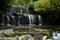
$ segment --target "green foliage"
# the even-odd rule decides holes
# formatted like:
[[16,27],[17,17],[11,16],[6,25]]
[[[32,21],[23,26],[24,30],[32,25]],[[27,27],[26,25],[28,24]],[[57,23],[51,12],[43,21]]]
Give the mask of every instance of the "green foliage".
[[42,33],[48,37],[46,38],[51,38],[52,34],[52,31],[46,30],[47,29],[42,29],[41,28],[40,33]]
[[39,0],[34,3],[34,7],[35,11],[42,11],[40,10],[45,11],[48,9],[46,8],[51,8],[51,5],[49,0]]
[[39,12],[40,11],[47,11],[50,10],[48,11],[53,10],[59,10],[57,9],[60,5],[60,0],[37,0],[39,1],[34,2],[34,10]]
[[[7,34],[4,34],[5,37],[15,37],[17,34],[15,33],[11,33]],[[22,32],[20,33],[18,33],[18,36],[21,36],[27,34]]]
[[44,23],[42,24],[47,24],[50,25],[48,24],[53,25],[57,25],[58,24],[59,25],[60,20],[59,22],[60,17],[59,19],[60,15],[59,17],[60,13],[60,0],[37,0],[39,1],[35,1],[34,4],[34,10],[38,12],[40,13],[38,14],[42,13],[44,14],[41,14],[44,20],[43,19]]
[[26,33],[21,32],[20,35],[25,35]]
[[29,7],[33,7],[34,6],[34,2],[32,1],[30,1],[28,5]]
[[[3,6],[1,8],[5,9],[7,12],[11,6],[12,5],[14,4],[18,6],[18,5],[22,5],[26,7],[26,6],[33,7],[34,5],[34,10],[40,12],[38,11],[43,11],[52,10],[56,10],[56,6],[57,8],[60,4],[60,0],[34,0],[34,2],[31,0],[0,0],[0,6]],[[58,8],[57,10],[59,10]]]
[[16,33],[10,33],[8,34],[4,34],[4,36],[9,37],[15,37],[16,35]]
[[30,0],[0,0],[0,13],[1,11],[5,12],[9,11],[10,8],[13,4],[18,6],[19,5],[27,6],[29,4]]
[[0,12],[3,11],[4,12],[8,11],[9,8],[11,3],[11,0],[0,0]]
[[50,31],[43,31],[43,33],[48,37],[46,38],[51,38],[52,34]]
[[56,5],[60,5],[60,0],[50,0],[51,3]]

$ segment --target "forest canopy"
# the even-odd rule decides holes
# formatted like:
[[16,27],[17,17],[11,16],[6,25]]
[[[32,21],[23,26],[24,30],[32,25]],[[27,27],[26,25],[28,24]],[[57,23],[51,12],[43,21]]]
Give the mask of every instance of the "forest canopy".
[[[10,9],[12,5],[18,5],[16,6],[21,5],[22,5],[26,7],[29,7],[31,9],[29,10],[33,12],[32,13],[36,14],[34,13],[39,14],[42,16],[43,20],[44,23],[47,24],[59,24],[60,22],[60,0],[0,0],[0,12],[8,12]],[[32,11],[32,9],[33,9],[33,10]]]
[[35,2],[34,3],[34,10],[37,11],[46,11],[51,10],[49,11],[54,10],[55,10],[60,7],[60,0],[39,0]]
[[[60,6],[60,0],[0,0],[0,9],[2,8],[3,9],[6,10],[13,5],[14,4],[18,6],[18,5],[22,5],[30,7],[31,6],[33,6],[35,11],[39,12],[42,11],[46,11],[51,10],[49,11],[55,10],[59,10]],[[2,10],[2,11],[3,11],[4,10]],[[7,9],[6,9],[6,8],[7,8]],[[0,10],[0,11],[1,11],[1,10]]]

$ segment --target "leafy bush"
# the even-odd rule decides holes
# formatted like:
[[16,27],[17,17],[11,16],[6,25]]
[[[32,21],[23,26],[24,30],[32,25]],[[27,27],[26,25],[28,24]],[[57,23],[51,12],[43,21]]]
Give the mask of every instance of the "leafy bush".
[[44,33],[42,34],[47,36],[47,38],[51,38],[52,34],[52,31],[46,30],[47,29],[43,29],[39,32],[42,33]]

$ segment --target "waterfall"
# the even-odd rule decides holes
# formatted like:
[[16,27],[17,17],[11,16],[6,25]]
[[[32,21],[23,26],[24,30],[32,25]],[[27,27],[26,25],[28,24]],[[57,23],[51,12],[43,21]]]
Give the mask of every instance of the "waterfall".
[[8,13],[9,15],[10,24],[14,26],[15,26],[15,22],[16,22],[14,14],[13,16],[12,13]]
[[29,15],[29,25],[32,25],[31,19],[31,15]]
[[26,9],[28,13],[29,11],[28,6]]
[[[29,23],[29,26],[35,26],[35,23],[37,24],[38,22],[40,27],[42,25],[41,15],[33,15],[33,14],[29,14],[29,10],[28,7],[21,6],[19,5],[18,7],[15,5],[12,6],[9,14],[6,14],[7,23],[6,24],[7,24],[7,26],[10,26],[10,25],[17,25],[20,26],[21,23],[21,19],[20,18],[22,17],[22,22],[23,22],[22,25],[24,22],[25,21],[25,23]],[[2,15],[2,23],[0,24],[5,25],[5,20],[4,20],[4,17],[5,15],[4,14]],[[16,12],[16,9],[18,9],[19,11],[18,11],[19,13]],[[27,14],[24,14],[26,12]],[[29,22],[28,22],[29,19]],[[25,20],[27,20],[25,21]],[[24,14],[24,15],[23,14]],[[28,18],[27,17],[28,17]],[[27,21],[27,22],[26,22]]]
[[7,18],[7,26],[10,26],[10,19],[8,15]]
[[38,18],[39,22],[39,26],[43,25],[42,24],[41,17],[39,14]]
[[[34,15],[30,14],[28,14],[28,15],[29,21],[29,25],[32,26],[33,26],[34,22]],[[29,11],[28,6],[26,9],[27,13],[29,13]]]
[[11,19],[12,17],[12,25],[14,26],[16,22],[15,18],[12,14]]
[[18,25],[20,25],[20,16],[18,16]]
[[20,9],[20,15],[23,15],[23,8],[22,10],[23,6],[18,6],[18,9]]
[[2,21],[1,25],[6,25],[4,23],[4,19],[5,15],[3,13],[2,17]]
[[10,10],[10,13],[16,13],[16,7],[17,9],[16,5],[13,5]]
[[34,24],[34,16],[32,14],[31,17],[32,24]]
[[30,14],[29,15],[29,25],[32,26],[34,25],[34,16]]

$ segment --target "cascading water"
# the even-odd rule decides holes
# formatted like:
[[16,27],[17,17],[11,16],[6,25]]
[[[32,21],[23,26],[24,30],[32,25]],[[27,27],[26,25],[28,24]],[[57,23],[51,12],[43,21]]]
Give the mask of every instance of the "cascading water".
[[[29,21],[29,26],[33,25],[32,24],[31,15],[30,14],[28,15]],[[26,8],[27,12],[28,14],[29,12],[28,7]]]
[[12,14],[11,19],[12,17],[12,24],[14,27],[16,20],[15,22],[15,18]]
[[23,6],[18,6],[18,9],[20,9],[20,15],[23,15],[23,8],[22,10]]
[[23,9],[22,8],[24,7],[19,5],[18,8],[20,12],[18,14],[18,25],[20,25],[20,18],[21,16],[19,15],[23,15]]
[[29,17],[29,25],[32,26],[34,25],[34,16],[30,14],[28,15]]
[[[18,6],[18,7],[14,5],[12,7],[10,11],[9,15],[7,13],[6,18],[7,18],[7,26],[10,26],[10,25],[20,25],[21,24],[21,19],[20,18],[22,18],[24,21],[23,16],[27,17],[25,15],[27,15],[28,19],[27,20],[29,19],[29,26],[32,26],[35,25],[35,22],[38,23],[36,21],[38,21],[39,22],[39,26],[41,26],[42,25],[41,16],[39,15],[36,16],[37,15],[29,14],[29,10],[28,7]],[[4,14],[2,15],[2,23],[0,24],[5,25],[4,16],[5,16]],[[16,12],[16,9],[19,9],[19,13]],[[23,10],[25,10],[26,14],[24,14]],[[38,20],[35,19],[37,17],[39,17],[37,18]],[[24,14],[24,15],[23,14]],[[11,23],[10,23],[11,22]]]
[[28,6],[26,9],[28,13],[29,11]]
[[1,25],[6,25],[4,23],[4,19],[5,15],[3,13],[2,17],[2,21]]
[[10,19],[8,15],[7,16],[7,26],[10,26]]
[[34,15],[30,14],[29,15],[29,10],[27,6],[26,10],[28,14],[29,21],[29,25],[32,26],[33,26],[34,22]]
[[41,17],[39,14],[38,18],[39,22],[39,26],[43,25],[42,24]]
[[14,17],[11,13],[8,13],[8,16],[10,16],[6,18],[9,18],[9,24],[13,26],[15,26],[15,21],[16,23],[15,19],[15,15]]
[[10,10],[10,14],[12,19],[12,25],[18,25],[18,20],[16,19],[16,15],[17,11],[16,13],[17,6],[15,5],[13,5]]
[[33,26],[34,24],[34,15],[31,15],[31,19]]
[[29,14],[29,25],[33,25],[31,23],[31,16]]
[[13,5],[10,10],[10,13],[16,13],[16,7],[17,9],[16,5]]
[[18,16],[18,24],[20,27],[20,16]]

